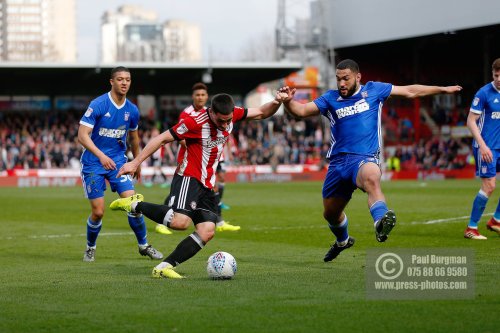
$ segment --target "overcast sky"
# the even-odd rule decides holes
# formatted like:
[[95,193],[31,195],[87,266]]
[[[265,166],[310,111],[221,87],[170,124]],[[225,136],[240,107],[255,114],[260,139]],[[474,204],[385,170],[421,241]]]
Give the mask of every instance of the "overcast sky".
[[[120,6],[126,4],[135,4],[158,13],[159,23],[171,19],[182,19],[200,26],[202,37],[202,52],[204,61],[208,61],[209,53],[213,59],[237,60],[245,44],[262,36],[274,36],[274,30],[277,22],[278,0],[138,0],[77,0],[77,37],[78,63],[96,63],[99,58],[100,26],[102,14],[108,10],[115,11]],[[296,17],[309,17],[309,0],[287,0],[287,24],[289,27]]]

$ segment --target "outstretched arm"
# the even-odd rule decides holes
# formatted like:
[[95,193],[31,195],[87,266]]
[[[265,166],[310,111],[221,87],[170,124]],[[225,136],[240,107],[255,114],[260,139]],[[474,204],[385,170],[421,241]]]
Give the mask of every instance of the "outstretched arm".
[[293,100],[294,95],[296,91],[296,88],[291,89],[290,87],[286,86],[279,89],[278,92],[282,93],[286,93],[287,96],[283,102],[286,109],[289,113],[298,118],[303,118],[318,115],[320,112],[317,106],[314,102],[310,102],[303,104]]
[[140,153],[131,161],[123,165],[120,169],[118,173],[117,178],[124,174],[134,174],[143,161],[147,159],[150,156],[163,145],[170,142],[174,141],[174,137],[172,135],[169,130],[166,131],[151,139]]
[[277,92],[274,100],[270,102],[264,104],[257,108],[248,108],[247,119],[258,120],[265,119],[275,114],[284,100],[287,96],[286,93]]
[[451,86],[433,86],[423,85],[413,84],[415,85],[399,86],[393,86],[390,96],[399,96],[409,98],[413,98],[444,93],[449,94],[455,93],[461,91],[462,87],[457,85]]

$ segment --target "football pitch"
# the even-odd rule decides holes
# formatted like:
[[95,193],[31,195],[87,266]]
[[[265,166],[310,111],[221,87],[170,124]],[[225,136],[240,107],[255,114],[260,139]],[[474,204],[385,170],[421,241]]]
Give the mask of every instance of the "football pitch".
[[[225,219],[243,228],[237,232],[221,232],[196,256],[178,267],[177,271],[188,278],[180,280],[157,280],[150,276],[156,262],[138,254],[135,237],[131,231],[124,213],[107,210],[103,222],[103,227],[97,242],[96,261],[92,263],[81,262],[85,245],[86,219],[90,210],[81,188],[2,188],[0,192],[1,222],[0,249],[0,332],[307,332],[498,332],[500,321],[497,311],[500,304],[500,237],[484,228],[498,201],[498,191],[491,197],[479,228],[488,241],[464,240],[463,235],[473,199],[479,188],[478,180],[452,180],[431,182],[400,181],[382,183],[389,207],[397,213],[398,223],[385,244],[376,242],[364,192],[356,191],[347,210],[350,234],[357,243],[329,264],[321,260],[334,239],[322,217],[321,182],[239,184],[227,184],[224,201],[232,208],[224,213]],[[461,248],[474,250],[475,290],[473,299],[401,300],[375,300],[366,298],[365,271],[367,252],[374,248],[391,250],[397,248]],[[233,254],[239,266],[234,280],[210,281],[205,270],[208,255],[219,250]],[[154,232],[155,223],[147,219],[149,242],[165,254],[170,253],[180,240],[192,232],[192,228],[166,236]],[[157,187],[147,188],[139,186],[138,190],[150,202],[161,203],[169,190]],[[108,189],[106,199],[108,204],[117,196]]]

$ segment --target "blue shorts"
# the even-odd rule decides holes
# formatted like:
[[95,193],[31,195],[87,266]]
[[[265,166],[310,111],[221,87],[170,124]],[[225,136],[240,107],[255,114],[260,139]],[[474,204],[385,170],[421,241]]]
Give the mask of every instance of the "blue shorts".
[[350,200],[354,191],[357,187],[356,184],[356,180],[359,169],[362,165],[368,162],[372,162],[379,165],[379,160],[373,156],[369,156],[352,154],[340,154],[331,158],[326,177],[323,186],[322,194],[323,198],[340,197],[348,201]]
[[129,190],[134,190],[134,183],[132,175],[124,175],[119,178],[115,178],[121,165],[117,165],[116,170],[106,170],[101,167],[88,172],[81,171],[82,184],[84,189],[85,197],[89,199],[96,199],[104,196],[104,192],[106,189],[106,179],[107,179],[113,192],[117,192],[119,194]]
[[473,152],[475,159],[476,172],[476,176],[478,176],[481,178],[494,178],[499,171],[500,173],[500,149],[491,149],[492,155],[493,155],[493,159],[491,163],[487,163],[481,160],[480,152],[479,148],[473,147]]

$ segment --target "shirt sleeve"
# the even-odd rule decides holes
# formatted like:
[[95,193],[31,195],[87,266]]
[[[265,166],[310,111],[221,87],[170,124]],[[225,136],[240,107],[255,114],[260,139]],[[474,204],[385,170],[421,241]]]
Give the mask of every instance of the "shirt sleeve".
[[88,127],[93,128],[97,122],[99,118],[100,109],[98,104],[93,101],[92,101],[85,112],[80,121],[80,124]]
[[477,114],[482,114],[482,113],[484,110],[486,99],[482,91],[478,91],[474,97],[474,98],[471,104],[470,111],[471,112]]
[[170,132],[175,139],[179,141],[188,138],[196,138],[199,131],[199,126],[193,118],[189,117],[181,119],[177,124],[170,128]]
[[390,95],[392,91],[393,85],[390,83],[378,82],[373,83],[376,85],[381,101],[384,102]]
[[235,107],[233,110],[233,123],[246,119],[248,114],[248,110],[244,108],[240,107]]
[[328,95],[331,94],[331,91],[328,91],[328,92],[320,96],[314,100],[312,101],[315,103],[319,110],[322,115],[326,115],[325,114],[328,110],[330,106],[330,104],[328,101]]

